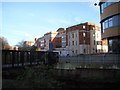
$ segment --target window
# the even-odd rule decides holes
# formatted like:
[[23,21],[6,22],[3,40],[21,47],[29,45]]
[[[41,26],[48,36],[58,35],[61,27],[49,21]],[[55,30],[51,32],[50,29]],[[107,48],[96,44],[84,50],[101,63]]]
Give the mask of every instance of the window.
[[101,23],[102,27],[101,25],[102,29],[102,33],[104,33],[104,29],[109,28],[115,26],[119,26],[120,24],[120,14],[115,16],[114,16],[106,20]]
[[102,45],[102,42],[101,41],[97,41],[97,45]]
[[85,25],[83,25],[83,29],[85,29]]
[[77,46],[77,42],[76,40],[76,44]]
[[74,32],[72,35],[72,38],[74,38]]
[[95,42],[96,42],[94,39],[94,44],[95,46]]
[[83,37],[85,37],[85,35],[87,34],[83,33]]
[[77,55],[77,51],[76,49],[76,53]]
[[86,53],[86,49],[84,49],[84,53]]
[[74,41],[72,41],[72,45],[74,45]]
[[108,28],[108,20],[106,20],[105,23],[105,28]]
[[113,25],[112,18],[110,18],[109,20],[108,18],[108,23],[109,27],[112,27]]
[[70,36],[69,34],[69,38],[70,40]]
[[83,43],[86,44],[86,40],[84,40]]
[[115,3],[116,2],[111,2],[108,0],[108,1],[101,4],[100,7],[100,13],[102,14],[104,10],[104,8],[105,8]]

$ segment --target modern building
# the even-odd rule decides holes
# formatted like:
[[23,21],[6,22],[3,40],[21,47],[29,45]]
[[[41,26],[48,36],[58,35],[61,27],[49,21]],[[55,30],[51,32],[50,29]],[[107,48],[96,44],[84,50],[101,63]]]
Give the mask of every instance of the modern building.
[[120,0],[117,1],[119,2],[109,2],[112,0],[101,0],[99,4],[100,8],[100,13],[101,19],[100,23],[101,23],[102,39],[108,44],[108,52],[116,53],[120,53]]
[[83,23],[76,25],[66,28],[66,50],[69,50],[73,52],[73,55],[84,54],[99,53],[102,51],[101,35],[101,30],[99,26],[97,26],[93,23],[85,22],[87,23]]

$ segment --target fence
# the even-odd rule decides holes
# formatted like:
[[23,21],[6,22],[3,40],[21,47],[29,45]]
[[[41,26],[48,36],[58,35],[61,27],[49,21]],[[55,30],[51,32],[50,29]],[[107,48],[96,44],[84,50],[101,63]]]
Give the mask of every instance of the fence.
[[2,50],[2,65],[3,69],[5,67],[16,67],[30,65],[46,64],[53,64],[57,62],[58,60],[58,53],[56,52],[52,52],[38,51],[23,51],[9,50]]

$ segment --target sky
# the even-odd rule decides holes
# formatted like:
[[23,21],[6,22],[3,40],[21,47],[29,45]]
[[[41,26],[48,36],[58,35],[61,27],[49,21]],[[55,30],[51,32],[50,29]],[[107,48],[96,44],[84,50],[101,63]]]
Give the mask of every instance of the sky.
[[44,35],[46,33],[51,31],[53,32],[57,31],[58,28],[65,28],[82,23],[89,22],[91,22],[97,24],[99,27],[100,25],[100,17],[99,6],[93,6],[95,5],[93,4],[97,2],[2,2],[0,5],[2,5],[2,32],[1,36],[7,38],[9,44],[12,46],[17,44],[23,40],[26,41],[34,41],[35,37],[40,37]]

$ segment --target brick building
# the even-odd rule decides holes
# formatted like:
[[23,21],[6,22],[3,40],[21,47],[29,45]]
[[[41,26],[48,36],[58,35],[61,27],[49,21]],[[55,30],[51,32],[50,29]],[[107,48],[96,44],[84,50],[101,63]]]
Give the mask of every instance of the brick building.
[[[66,28],[66,50],[69,50],[73,52],[73,55],[82,54],[87,54],[96,53],[100,53],[102,50],[101,34],[101,31],[99,26],[97,26],[93,23],[86,22],[88,23],[83,23],[76,25]],[[105,47],[104,49],[106,49]]]
[[56,48],[61,48],[62,46],[62,35],[65,30],[63,29],[65,28],[60,28],[55,32],[49,32],[43,35],[45,36],[38,38],[38,40],[36,42],[36,46],[41,48],[43,50],[52,50]]

